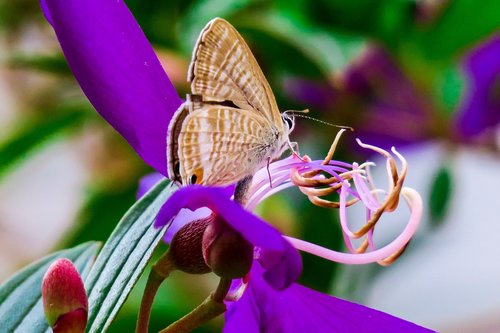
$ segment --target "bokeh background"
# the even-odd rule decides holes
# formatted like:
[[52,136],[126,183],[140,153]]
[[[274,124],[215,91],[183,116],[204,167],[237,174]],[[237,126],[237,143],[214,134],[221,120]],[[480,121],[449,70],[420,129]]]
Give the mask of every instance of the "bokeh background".
[[[410,169],[407,185],[421,191],[425,204],[423,225],[403,256],[392,267],[367,266],[347,267],[306,255],[301,283],[318,290],[362,303],[443,332],[500,332],[500,248],[497,241],[500,230],[500,126],[500,1],[373,0],[273,0],[134,0],[126,1],[182,97],[188,90],[186,71],[197,35],[208,20],[218,15],[230,21],[246,39],[273,88],[281,110],[310,108],[312,116],[331,123],[355,127],[355,132],[344,137],[336,158],[348,161],[378,160],[355,146],[355,138],[386,147],[394,145],[409,159]],[[54,35],[35,0],[0,0],[0,282],[6,280],[14,271],[45,254],[89,240],[105,240],[135,198],[138,179],[151,171],[134,153],[127,143],[93,110],[70,73]],[[336,213],[315,207],[295,190],[269,199],[258,209],[261,215],[285,232],[331,248],[343,249]],[[194,276],[176,272],[160,292],[154,307],[152,330],[163,328],[201,302],[216,284],[212,275]],[[291,139],[298,141],[302,152],[322,159],[338,129],[300,118]],[[126,332],[133,329],[144,281],[132,293],[110,332]],[[405,211],[386,218],[377,235],[377,242],[388,242],[405,220]],[[196,330],[200,332],[220,331],[221,319]],[[354,211],[349,218],[362,220],[362,212]],[[383,178],[383,170],[374,170],[375,178]]]

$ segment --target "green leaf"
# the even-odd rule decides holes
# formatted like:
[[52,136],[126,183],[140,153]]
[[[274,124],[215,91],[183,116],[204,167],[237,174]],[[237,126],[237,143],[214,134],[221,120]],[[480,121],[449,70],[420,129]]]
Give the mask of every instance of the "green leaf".
[[463,75],[459,70],[458,66],[454,66],[456,67],[447,68],[442,71],[436,80],[436,89],[438,101],[442,104],[443,110],[447,112],[448,115],[450,115],[456,110],[459,105],[462,94],[465,84],[465,79]]
[[168,180],[164,180],[159,183],[137,202],[124,216],[104,246],[85,283],[89,299],[89,314],[87,332],[105,332],[115,317],[152,256],[154,250],[160,241],[165,229],[154,229],[153,220],[168,197],[178,188]]
[[431,221],[434,226],[438,226],[443,219],[447,212],[452,194],[452,176],[450,171],[447,167],[443,167],[438,170],[436,174],[431,188],[429,206],[430,204],[429,210],[431,218]]
[[43,72],[47,72],[59,74],[70,75],[71,72],[67,63],[61,53],[56,55],[40,55],[34,56],[20,55],[16,55],[8,59],[8,63],[11,67],[15,68],[30,69],[37,70]]
[[416,37],[420,48],[424,51],[427,58],[435,60],[440,59],[449,59],[453,57],[459,56],[465,51],[479,41],[496,32],[500,26],[500,1],[494,1],[457,0],[455,1],[450,1],[448,6],[442,15],[433,26],[428,29],[423,29],[416,31]]
[[45,117],[43,120],[34,122],[13,134],[9,139],[0,144],[0,178],[6,175],[9,170],[19,162],[20,162],[31,152],[38,148],[64,131],[74,128],[86,119],[85,112],[80,108],[65,110],[68,111],[53,117]]
[[26,332],[35,333],[49,331],[49,327],[44,314],[41,296],[41,286],[43,277],[46,271],[52,262],[59,258],[67,258],[73,262],[83,278],[85,278],[89,272],[91,266],[100,246],[100,242],[88,242],[72,248],[60,251],[52,254],[38,261],[31,264],[17,273],[0,287],[0,312],[1,324],[0,331],[5,332]]
[[212,19],[216,17],[221,17],[226,18],[230,15],[242,10],[250,5],[254,4],[259,1],[253,0],[202,0],[194,3],[187,14],[183,18],[180,24],[181,40],[180,38],[181,47],[186,54],[191,54],[195,43],[203,27]]
[[358,0],[354,1],[336,0],[317,0],[308,2],[308,7],[304,10],[314,18],[315,22],[332,27],[338,30],[359,34],[382,42],[386,45],[395,45],[403,37],[413,22],[414,15],[415,1],[401,0]]
[[346,36],[326,30],[320,27],[313,25],[304,18],[289,15],[285,12],[277,11],[269,11],[265,13],[259,13],[258,16],[248,17],[238,25],[262,31],[278,39],[283,41],[297,49],[320,68],[325,75],[330,75],[344,69],[354,57],[360,54],[365,45],[365,39],[353,36]]
[[112,233],[115,228],[117,223],[122,217],[125,212],[136,202],[137,180],[138,176],[119,186],[113,182],[98,184],[93,186],[87,190],[88,194],[84,206],[81,210],[78,218],[79,224],[78,228],[70,235],[64,239],[66,247],[77,245],[89,239],[105,242]]

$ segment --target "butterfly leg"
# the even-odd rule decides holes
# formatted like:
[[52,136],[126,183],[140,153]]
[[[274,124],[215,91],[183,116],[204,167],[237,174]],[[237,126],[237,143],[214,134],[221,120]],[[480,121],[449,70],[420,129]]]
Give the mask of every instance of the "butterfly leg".
[[267,170],[270,184],[270,188],[272,188],[272,186],[273,188],[271,175],[269,167],[270,165],[271,159],[269,156],[267,159]]
[[300,155],[299,149],[299,145],[298,142],[290,142],[289,140],[288,144],[289,144],[290,151],[291,149],[292,155],[293,155],[300,159],[301,161],[306,162]]

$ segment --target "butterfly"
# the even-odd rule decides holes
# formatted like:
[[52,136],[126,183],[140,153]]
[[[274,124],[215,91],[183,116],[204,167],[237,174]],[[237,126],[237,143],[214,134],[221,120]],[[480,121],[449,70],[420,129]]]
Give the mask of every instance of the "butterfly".
[[281,156],[287,147],[293,148],[288,137],[294,126],[293,114],[280,113],[271,88],[257,62],[243,38],[231,24],[220,18],[215,18],[208,23],[202,31],[195,46],[188,72],[188,82],[190,82],[192,94],[188,94],[185,101],[175,113],[169,125],[167,144],[168,173],[172,179],[184,185],[193,184],[225,186],[231,184],[251,175],[271,161]]

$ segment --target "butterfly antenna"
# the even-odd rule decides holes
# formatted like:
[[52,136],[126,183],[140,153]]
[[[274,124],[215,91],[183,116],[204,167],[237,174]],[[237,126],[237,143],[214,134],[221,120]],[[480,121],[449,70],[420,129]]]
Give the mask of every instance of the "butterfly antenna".
[[310,110],[308,109],[304,109],[302,110],[289,110],[292,114],[296,114],[294,113],[301,114],[301,113],[305,114],[309,113]]
[[354,128],[349,126],[345,126],[332,124],[328,122],[321,120],[308,116],[304,115],[304,113],[308,113],[309,111],[309,109],[305,109],[305,110],[298,111],[292,110],[289,112],[294,116],[312,120],[329,126],[347,130],[354,131]]

